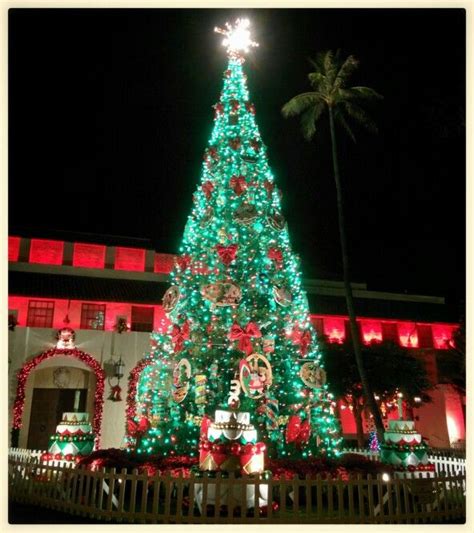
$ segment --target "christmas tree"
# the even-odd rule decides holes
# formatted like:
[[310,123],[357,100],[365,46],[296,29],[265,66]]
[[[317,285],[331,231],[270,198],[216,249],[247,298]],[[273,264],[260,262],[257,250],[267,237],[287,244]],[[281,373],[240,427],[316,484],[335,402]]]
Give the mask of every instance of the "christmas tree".
[[131,440],[140,453],[173,454],[196,454],[202,416],[212,416],[216,408],[227,408],[231,379],[241,391],[239,411],[249,411],[271,457],[301,458],[318,455],[336,456],[340,438],[315,332],[311,323],[307,299],[302,284],[299,260],[291,248],[288,230],[281,208],[281,193],[277,188],[255,118],[255,108],[249,98],[243,66],[245,50],[257,44],[251,41],[247,21],[239,19],[234,26],[216,30],[224,34],[229,57],[219,101],[215,106],[214,128],[203,158],[201,181],[194,196],[194,206],[187,222],[175,267],[171,274],[171,286],[164,295],[163,304],[171,323],[168,333],[152,333],[151,369],[143,373],[139,383],[137,401],[139,408],[133,424],[142,424]]

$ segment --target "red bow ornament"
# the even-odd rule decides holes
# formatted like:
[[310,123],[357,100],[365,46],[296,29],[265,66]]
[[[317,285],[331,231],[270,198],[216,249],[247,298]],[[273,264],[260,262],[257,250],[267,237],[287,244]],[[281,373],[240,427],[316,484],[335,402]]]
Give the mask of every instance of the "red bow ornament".
[[286,442],[289,443],[293,442],[298,445],[301,445],[307,443],[309,439],[311,430],[309,420],[301,421],[301,418],[297,415],[292,415],[289,419],[286,430],[285,435]]
[[237,196],[241,196],[245,191],[247,188],[247,183],[244,176],[240,175],[238,176],[233,176],[230,180],[230,186],[234,191]]
[[247,356],[251,354],[253,350],[252,344],[250,338],[261,338],[261,333],[257,325],[253,322],[249,322],[245,328],[243,328],[237,324],[233,324],[229,333],[228,338],[233,341],[238,340],[238,349],[244,352]]
[[237,138],[229,140],[229,144],[232,149],[236,150],[240,149],[241,145],[241,139],[237,137]]
[[230,101],[231,109],[232,112],[237,112],[240,106],[240,104],[238,100],[233,99],[233,100]]
[[188,339],[190,331],[189,330],[189,324],[187,320],[181,327],[177,325],[173,325],[172,332],[171,331],[172,342],[174,343],[175,353],[182,351],[184,346],[184,341]]
[[175,258],[177,264],[181,271],[183,272],[187,269],[191,262],[191,257],[187,255],[183,255]]
[[250,102],[246,102],[245,106],[246,106],[247,111],[255,115],[256,111],[255,106],[254,104]]
[[214,106],[215,112],[215,116],[221,115],[223,113],[224,109],[223,104],[219,102]]
[[274,183],[270,181],[267,179],[265,179],[263,183],[264,187],[265,188],[267,192],[267,196],[270,198],[274,189]]
[[258,152],[260,150],[261,144],[257,139],[254,139],[250,140],[250,145],[254,151]]
[[143,416],[140,420],[138,424],[132,419],[128,420],[128,433],[133,437],[135,437],[142,433],[146,432],[150,427],[150,423],[148,419],[147,418]]
[[218,253],[220,259],[223,264],[227,266],[235,259],[238,247],[238,245],[235,244],[227,246],[220,245],[216,245],[216,249]]
[[308,349],[311,343],[312,338],[310,330],[302,330],[298,328],[293,330],[291,337],[293,344],[300,345],[300,354],[304,357],[308,353]]
[[208,201],[211,198],[212,192],[214,188],[214,184],[209,180],[204,183],[203,183],[201,187]]
[[283,255],[280,249],[276,248],[270,248],[267,254],[268,258],[274,261],[275,261],[277,268],[280,268],[282,260],[283,260]]

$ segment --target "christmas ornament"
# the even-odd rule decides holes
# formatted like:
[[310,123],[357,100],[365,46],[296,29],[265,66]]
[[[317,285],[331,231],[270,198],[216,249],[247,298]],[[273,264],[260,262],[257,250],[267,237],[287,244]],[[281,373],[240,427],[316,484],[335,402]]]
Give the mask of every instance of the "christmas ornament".
[[260,150],[261,146],[261,144],[259,140],[255,139],[251,139],[250,141],[250,145],[254,151],[258,152]]
[[171,335],[172,342],[174,343],[174,349],[175,353],[182,351],[184,347],[184,341],[188,339],[190,330],[189,327],[189,323],[186,321],[181,327],[175,324],[172,328]]
[[237,207],[233,214],[235,221],[240,224],[245,225],[251,224],[258,216],[258,212],[256,208],[253,204],[249,204],[244,202]]
[[274,299],[276,303],[283,307],[289,307],[292,302],[292,296],[288,289],[284,286],[279,286],[275,285],[272,290]]
[[257,158],[254,156],[250,154],[243,154],[241,155],[240,156],[242,161],[248,165],[255,165],[257,161]]
[[196,405],[201,405],[206,403],[206,386],[207,378],[205,374],[198,374],[194,376],[195,384],[195,401]]
[[247,364],[250,371],[250,376],[242,377],[241,381],[243,390],[246,395],[253,399],[257,399],[263,396],[264,392],[272,383],[272,368],[267,358],[260,354],[255,353],[249,355],[246,359]]
[[267,254],[267,257],[273,261],[277,267],[280,267],[283,260],[283,255],[280,249],[279,249],[275,247],[270,247]]
[[254,104],[250,102],[246,102],[245,105],[247,111],[254,115],[256,114],[256,109]]
[[300,346],[300,353],[303,357],[307,354],[309,346],[310,346],[312,338],[310,330],[303,330],[299,328],[295,328],[291,335],[292,343]]
[[279,426],[278,421],[278,412],[279,414],[278,400],[268,395],[268,392],[264,397],[260,406],[258,407],[257,412],[263,415],[265,419],[266,428],[270,431],[277,430]]
[[278,231],[282,231],[285,227],[286,225],[286,221],[282,214],[278,211],[274,209],[271,209],[267,214],[266,219],[271,228]]
[[111,387],[110,396],[109,394],[108,400],[115,401],[113,402],[122,401],[121,395],[121,391],[122,391],[121,387],[117,384],[117,385]]
[[229,141],[229,146],[234,150],[239,150],[241,146],[241,140],[238,136],[237,138],[231,139]]
[[211,199],[212,193],[214,189],[214,185],[211,181],[207,180],[207,181],[203,183],[201,187],[208,201],[209,200]]
[[177,403],[181,403],[186,397],[188,393],[189,389],[189,381],[191,377],[191,365],[188,359],[182,358],[175,366],[173,372],[173,381],[172,396],[173,400]]
[[263,183],[265,190],[266,188],[268,198],[271,198],[273,191],[274,187],[274,183],[266,179]]
[[287,443],[292,443],[297,439],[301,429],[301,420],[300,416],[296,415],[291,415],[289,418],[285,433],[285,439]]
[[164,311],[168,313],[172,311],[176,306],[179,300],[180,296],[180,291],[178,286],[172,286],[167,289],[162,299]]
[[238,175],[240,176],[233,175],[235,176],[232,176],[229,183],[231,187],[237,196],[241,196],[247,189],[247,183],[244,176],[242,175]]
[[300,370],[300,376],[304,384],[311,388],[322,389],[326,381],[326,372],[315,362],[308,362],[303,364]]
[[214,216],[214,210],[212,206],[207,206],[204,212],[200,222],[200,226],[203,228],[207,227],[212,220]]
[[261,338],[261,333],[256,323],[250,321],[243,329],[240,325],[234,323],[228,335],[229,340],[233,341],[238,340],[238,349],[249,355],[251,354],[253,349],[252,344],[250,338]]
[[272,336],[265,336],[263,339],[263,351],[266,353],[270,353],[274,352],[275,348],[275,338]]
[[203,285],[200,290],[202,297],[207,300],[218,306],[232,306],[237,305],[241,302],[242,294],[240,287],[233,282],[217,282],[211,284]]

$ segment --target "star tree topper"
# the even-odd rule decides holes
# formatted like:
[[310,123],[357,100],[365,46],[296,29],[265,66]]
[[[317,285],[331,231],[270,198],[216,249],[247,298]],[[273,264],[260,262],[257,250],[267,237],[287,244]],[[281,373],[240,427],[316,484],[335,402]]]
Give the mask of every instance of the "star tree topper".
[[251,40],[250,32],[248,29],[250,25],[250,21],[247,19],[236,19],[235,25],[225,22],[225,29],[221,28],[215,27],[214,31],[218,33],[222,34],[226,37],[221,43],[227,48],[227,52],[230,57],[233,57],[243,59],[243,53],[248,53],[250,47],[257,47],[259,46],[257,42]]

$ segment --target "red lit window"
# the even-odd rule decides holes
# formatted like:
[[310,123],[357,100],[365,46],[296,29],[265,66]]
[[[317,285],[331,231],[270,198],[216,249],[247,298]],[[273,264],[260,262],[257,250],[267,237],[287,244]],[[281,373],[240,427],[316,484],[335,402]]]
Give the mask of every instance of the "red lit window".
[[73,267],[79,267],[103,269],[105,264],[105,254],[106,248],[105,246],[90,244],[74,243],[73,262]]
[[417,327],[415,323],[405,322],[398,322],[398,332],[400,344],[405,347],[410,348],[415,348],[419,346],[419,341],[418,336]]
[[105,304],[82,304],[81,315],[81,329],[85,329],[104,330],[105,318],[105,314],[106,308]]
[[432,333],[433,341],[435,348],[440,349],[449,349],[449,343],[451,340],[454,328],[455,327],[447,325],[439,324],[432,324]]
[[149,332],[153,331],[154,315],[154,308],[152,307],[132,306],[131,317],[131,330],[134,331],[145,332]]
[[162,254],[156,253],[154,260],[154,273],[160,273],[167,274],[171,272],[174,266],[174,262],[175,256],[171,254]]
[[382,324],[380,321],[366,320],[362,320],[359,322],[361,331],[363,343],[367,345],[375,342],[378,343],[382,341]]
[[115,269],[117,270],[140,271],[144,271],[145,267],[145,250],[143,249],[128,248],[116,247],[115,264]]
[[63,254],[64,242],[60,241],[33,239],[31,241],[29,262],[32,263],[59,265],[63,264]]
[[17,262],[19,258],[20,244],[21,239],[22,238],[18,237],[9,236],[8,241],[8,261],[15,262]]
[[345,326],[343,318],[328,318],[323,318],[324,330],[324,334],[329,338],[329,342],[336,343],[343,343],[345,338]]
[[319,317],[311,316],[311,321],[315,329],[318,336],[322,336],[324,334],[323,331],[323,319]]
[[32,327],[39,327],[50,328],[53,326],[54,302],[48,301],[30,300],[28,305],[27,326]]

